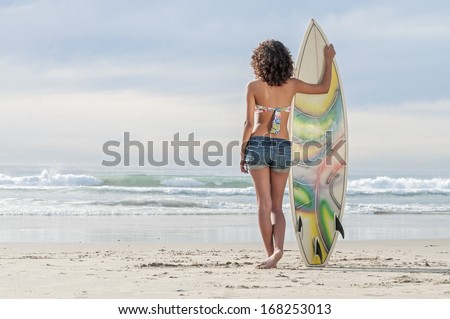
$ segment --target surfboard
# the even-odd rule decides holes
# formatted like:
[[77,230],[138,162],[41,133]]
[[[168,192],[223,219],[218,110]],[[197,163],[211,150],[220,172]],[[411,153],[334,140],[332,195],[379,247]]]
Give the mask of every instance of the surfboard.
[[[289,178],[289,193],[294,230],[301,255],[306,266],[326,266],[331,256],[340,232],[344,238],[344,230],[342,224],[344,210],[347,176],[348,142],[346,107],[336,57],[333,61],[331,86],[327,94],[296,94],[293,103],[294,107],[289,125],[290,139],[292,143],[292,159],[293,163]],[[324,33],[315,20],[311,21],[305,32],[295,66],[294,77],[309,83],[319,83],[322,78],[325,65],[325,61],[323,52],[325,45],[329,43]]]

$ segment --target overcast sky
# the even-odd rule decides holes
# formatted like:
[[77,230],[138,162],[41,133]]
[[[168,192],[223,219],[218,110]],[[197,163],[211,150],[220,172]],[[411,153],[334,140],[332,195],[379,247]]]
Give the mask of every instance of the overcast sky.
[[447,169],[450,158],[450,129],[448,123],[450,112],[450,1],[188,1],[48,0],[0,1],[0,164],[80,164],[99,165],[106,157],[102,150],[103,143],[109,140],[123,141],[123,132],[128,131],[132,138],[143,142],[169,140],[178,132],[185,140],[191,131],[199,141],[217,140],[225,144],[241,138],[245,111],[244,96],[245,84],[254,77],[249,64],[252,49],[265,39],[274,38],[284,42],[295,58],[305,29],[312,17],[317,20],[335,47],[347,103],[350,137],[350,164],[357,169],[420,168]]

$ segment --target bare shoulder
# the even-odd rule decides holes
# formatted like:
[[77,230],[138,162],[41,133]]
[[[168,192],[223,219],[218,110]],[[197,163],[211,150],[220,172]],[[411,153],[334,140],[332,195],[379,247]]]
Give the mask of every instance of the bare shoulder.
[[259,87],[262,83],[263,81],[260,79],[257,79],[253,80],[247,83],[247,89],[248,91],[252,91]]
[[295,93],[296,89],[296,88],[302,82],[296,78],[292,77],[288,79],[286,84],[285,85],[289,91]]
[[295,78],[290,78],[288,81],[288,85],[290,89],[293,93],[303,93],[312,94],[317,93],[315,88],[317,85],[307,83],[299,79]]
[[291,86],[295,86],[302,82],[302,81],[299,80],[299,79],[292,77],[288,79],[287,84],[287,85]]

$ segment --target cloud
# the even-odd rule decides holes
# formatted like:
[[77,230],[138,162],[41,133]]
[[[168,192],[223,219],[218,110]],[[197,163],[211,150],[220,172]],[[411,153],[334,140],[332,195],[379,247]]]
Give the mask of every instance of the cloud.
[[[446,14],[450,9],[450,4],[444,1],[434,2],[435,6],[417,1],[391,3],[387,1],[367,2],[344,1],[325,8],[319,3],[300,4],[295,1],[288,1],[272,10],[261,10],[255,17],[255,7],[269,6],[269,1],[248,2],[236,1],[176,1],[172,2],[136,1],[132,5],[123,1],[66,1],[42,0],[12,2],[0,8],[1,66],[8,65],[0,81],[3,89],[34,89],[42,90],[47,81],[46,76],[62,76],[63,80],[56,83],[49,78],[48,88],[55,90],[66,84],[76,90],[117,89],[139,89],[143,87],[160,92],[185,94],[190,91],[219,93],[213,80],[215,76],[229,94],[240,89],[252,76],[249,61],[252,48],[265,38],[277,38],[285,42],[295,57],[301,37],[310,17],[315,16],[336,46],[349,104],[400,102],[417,99],[437,99],[446,97],[446,76],[442,69],[447,67],[450,27]],[[76,72],[88,74],[87,80],[77,81]]]
[[[105,140],[120,137],[125,129],[138,139],[169,139],[177,129],[186,134],[194,130],[200,139],[211,138],[227,141],[241,137],[245,107],[244,98],[245,83],[253,77],[249,64],[252,49],[263,39],[274,38],[284,41],[295,57],[304,31],[311,17],[315,17],[335,45],[349,112],[351,158],[359,165],[383,163],[400,165],[407,158],[410,165],[424,166],[423,162],[443,164],[450,158],[442,143],[447,143],[448,130],[444,124],[450,99],[447,78],[450,71],[448,60],[450,25],[447,15],[450,9],[448,1],[425,2],[421,1],[369,1],[361,2],[346,0],[335,3],[285,1],[275,6],[272,1],[132,1],[106,0],[84,1],[33,0],[0,2],[0,35],[2,42],[0,49],[0,144],[4,152],[0,155],[2,160],[16,161],[42,159],[92,158]],[[414,156],[418,143],[429,145],[426,156]]]
[[450,35],[450,21],[447,14],[450,9],[450,4],[446,2],[440,2],[438,11],[435,6],[428,6],[424,3],[412,1],[404,4],[396,2],[389,3],[383,1],[358,5],[339,15],[329,13],[321,23],[327,33],[329,38],[335,45],[349,105],[371,104],[401,103],[413,100],[434,100],[448,98],[446,75],[450,70],[448,63],[448,53],[450,46],[448,39]]
[[405,40],[414,40],[421,39],[427,41],[433,41],[437,39],[444,40],[450,35],[450,22],[448,19],[447,11],[450,7],[447,2],[441,4],[440,10],[436,10],[424,4],[414,10],[414,5],[405,7],[391,3],[387,4],[380,1],[375,5],[359,6],[340,15],[329,15],[325,21],[329,24],[333,26],[332,32],[337,37],[349,40],[367,38],[370,40],[381,39],[385,39],[394,41]]
[[179,131],[181,139],[187,139],[188,134],[193,133],[198,141],[217,140],[225,144],[241,138],[241,130],[244,117],[244,106],[240,112],[229,112],[233,99],[228,96],[203,97],[197,96],[171,96],[149,94],[133,91],[62,94],[36,94],[32,96],[9,95],[0,97],[0,143],[5,151],[0,154],[0,158],[3,163],[33,163],[37,161],[51,160],[56,158],[63,162],[92,161],[103,157],[102,144],[109,140],[123,140],[123,132],[129,132],[132,138],[143,142],[169,140]]
[[[0,8],[0,35],[3,41],[0,50],[0,66],[3,72],[0,81],[2,91],[14,90],[23,92],[40,90],[61,91],[130,90],[144,90],[177,94],[197,93],[202,94],[221,94],[225,91],[231,94],[242,88],[251,77],[249,62],[251,49],[257,42],[254,28],[245,18],[251,8],[237,3],[233,4],[243,8],[234,13],[236,8],[224,1],[212,3],[208,1],[184,2],[159,2],[137,1],[130,5],[122,1],[30,1]],[[222,85],[211,85],[215,82]]]
[[[234,95],[243,91],[246,83],[249,79],[248,74],[242,71],[243,65],[228,63],[220,63],[208,65],[197,63],[162,63],[150,60],[140,63],[135,61],[116,59],[105,59],[82,61],[74,63],[43,65],[37,62],[26,64],[17,59],[0,57],[0,67],[5,75],[0,77],[0,92],[21,92],[21,94],[35,94],[35,92],[60,93],[68,93],[83,92],[135,90],[160,95],[163,91],[168,95],[220,95],[225,94]],[[214,82],[221,85],[210,85]]]
[[450,157],[450,152],[446,146],[450,144],[450,128],[447,124],[450,113],[450,99],[432,101],[408,102],[401,104],[395,104],[363,106],[348,112],[350,156],[350,160],[358,167],[362,167],[407,168],[422,167],[422,169],[431,168],[446,167]]

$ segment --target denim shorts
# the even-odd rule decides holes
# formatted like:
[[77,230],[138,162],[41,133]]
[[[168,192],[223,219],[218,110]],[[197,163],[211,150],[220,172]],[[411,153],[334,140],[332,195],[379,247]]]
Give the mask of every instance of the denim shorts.
[[289,172],[291,164],[291,143],[289,140],[264,136],[253,136],[248,142],[245,153],[245,161],[249,170],[258,169],[268,167],[273,171],[282,172]]

